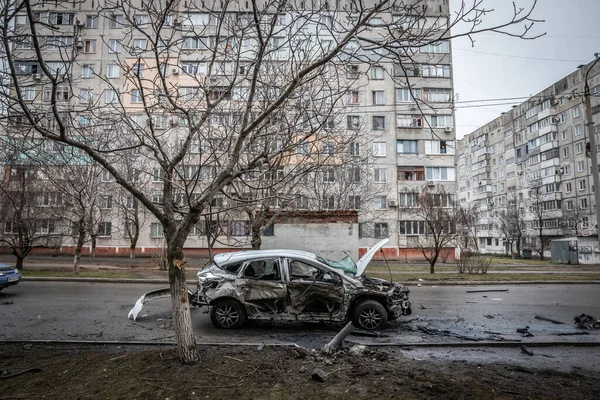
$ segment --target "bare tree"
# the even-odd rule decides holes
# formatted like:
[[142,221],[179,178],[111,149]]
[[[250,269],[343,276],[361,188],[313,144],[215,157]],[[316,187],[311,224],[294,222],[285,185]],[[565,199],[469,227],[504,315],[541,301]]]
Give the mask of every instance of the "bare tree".
[[38,170],[30,164],[12,165],[5,166],[0,182],[0,235],[0,244],[8,246],[17,260],[16,265],[17,269],[23,269],[23,261],[35,247],[59,247],[62,237],[62,216],[63,212],[61,196],[45,182],[39,179]]
[[414,234],[418,235],[418,244],[423,255],[430,264],[430,274],[435,273],[435,264],[445,251],[449,251],[449,246],[454,244],[457,238],[457,224],[459,224],[462,214],[461,210],[456,208],[452,196],[442,189],[436,192],[431,192],[427,190],[422,191],[418,198],[418,206],[414,208],[408,208],[403,211],[408,215],[412,215],[418,218],[412,220],[400,221],[400,234]]
[[479,250],[477,234],[477,228],[479,220],[479,207],[475,205],[470,205],[466,207],[458,206],[456,211],[457,213],[457,242],[460,247],[461,251],[471,252],[470,251],[478,252]]
[[506,251],[510,253],[513,258],[517,254],[521,254],[521,245],[522,239],[526,236],[527,230],[526,213],[527,213],[525,201],[519,196],[512,194],[507,197],[506,206],[496,210],[493,214],[497,222],[497,226],[507,243]]
[[[246,8],[232,1],[202,3],[194,1],[107,1],[93,9],[86,1],[76,1],[114,29],[111,34],[90,39],[75,20],[73,2],[58,2],[51,5],[56,12],[46,12],[47,2],[24,0],[16,3],[4,2],[0,28],[13,88],[2,96],[11,118],[20,120],[26,128],[9,135],[39,136],[80,149],[112,175],[115,182],[133,195],[162,225],[167,247],[169,273],[178,355],[184,363],[198,361],[186,290],[182,248],[190,232],[202,216],[211,200],[229,185],[296,147],[296,143],[327,136],[322,123],[340,108],[339,100],[347,90],[346,68],[351,61],[368,65],[394,61],[407,77],[415,47],[436,45],[441,38],[469,36],[488,31],[519,37],[531,37],[533,7],[525,9],[515,7],[514,14],[505,22],[492,26],[481,26],[482,19],[489,11],[480,0],[463,6],[446,22],[439,17],[425,18],[429,11],[424,1],[344,1],[333,5],[277,0],[248,3]],[[127,175],[124,159],[133,150],[153,163],[153,188],[139,189]],[[102,49],[111,66],[111,71],[96,71],[86,63],[90,54]],[[287,122],[285,128],[266,125],[278,114]],[[52,39],[65,31],[67,25],[72,39]],[[100,84],[92,88],[85,77],[90,76]],[[517,32],[513,26],[525,24],[524,30]],[[93,16],[82,25],[96,23]],[[48,45],[58,50],[50,54]]]

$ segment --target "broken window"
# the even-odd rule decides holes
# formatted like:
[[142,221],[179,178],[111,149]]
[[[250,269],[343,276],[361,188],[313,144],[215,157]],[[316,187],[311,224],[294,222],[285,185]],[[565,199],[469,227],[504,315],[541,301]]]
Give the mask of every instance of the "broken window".
[[281,280],[279,265],[279,260],[275,259],[264,259],[260,260],[249,261],[245,268],[243,277],[245,278],[264,280]]

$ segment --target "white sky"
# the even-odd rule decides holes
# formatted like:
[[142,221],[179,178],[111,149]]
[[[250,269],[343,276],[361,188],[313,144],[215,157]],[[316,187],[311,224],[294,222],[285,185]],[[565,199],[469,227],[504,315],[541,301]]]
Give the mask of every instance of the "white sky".
[[[469,39],[459,38],[452,41],[454,86],[455,86],[457,138],[460,138],[499,116],[501,112],[510,110],[512,104],[519,104],[527,99],[491,101],[486,104],[504,103],[507,105],[494,105],[482,106],[487,102],[462,103],[466,101],[523,97],[534,95],[575,70],[578,65],[587,63],[594,59],[594,52],[600,52],[600,0],[539,0],[533,16],[544,21],[533,28],[533,33],[538,34],[546,32],[546,36],[533,40],[524,40],[486,32],[473,37],[475,44],[473,48]],[[512,14],[512,0],[483,0],[487,8],[496,8],[486,19],[486,24],[507,20]],[[455,12],[461,4],[462,0],[450,0],[451,13]],[[525,7],[532,4],[533,0],[515,0],[516,5]],[[473,0],[464,0],[466,4],[472,4]],[[477,107],[464,108],[468,105]],[[453,34],[461,30],[455,29]]]

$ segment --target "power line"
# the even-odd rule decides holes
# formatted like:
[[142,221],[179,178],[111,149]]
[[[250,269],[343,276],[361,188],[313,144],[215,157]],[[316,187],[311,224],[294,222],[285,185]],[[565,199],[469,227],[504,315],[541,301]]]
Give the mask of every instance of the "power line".
[[518,56],[507,54],[494,53],[490,52],[485,52],[473,50],[457,48],[453,48],[453,50],[456,50],[481,54],[491,55],[504,57],[511,58],[528,59],[535,60],[554,61],[559,62],[571,62],[586,63],[590,60],[582,60],[562,59],[544,58],[534,57],[522,56]]

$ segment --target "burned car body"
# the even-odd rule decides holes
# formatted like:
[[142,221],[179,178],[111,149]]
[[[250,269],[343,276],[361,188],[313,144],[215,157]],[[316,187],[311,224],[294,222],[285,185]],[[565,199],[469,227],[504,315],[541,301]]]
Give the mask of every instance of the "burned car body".
[[[389,240],[385,239],[372,248],[356,264],[348,257],[340,261],[331,261],[308,252],[292,250],[260,250],[217,254],[209,267],[198,272],[197,291],[189,293],[191,305],[210,308],[211,321],[216,327],[228,329],[241,327],[246,320],[280,321],[285,322],[343,322],[351,319],[355,326],[370,330],[379,329],[389,321],[411,313],[408,288],[401,284],[365,276],[364,272],[373,255]],[[144,303],[155,298],[170,296],[168,288],[147,293],[140,298],[128,315],[135,320]]]
[[239,328],[246,319],[276,321],[313,321],[342,322],[349,319],[362,329],[379,329],[388,321],[410,313],[409,290],[400,284],[364,276],[364,269],[374,254],[387,240],[381,242],[355,264],[348,258],[336,263],[308,252],[289,250],[262,250],[219,254],[214,257],[212,265],[198,273],[197,292],[192,296],[191,303],[197,306],[211,306],[211,322],[218,328]]

